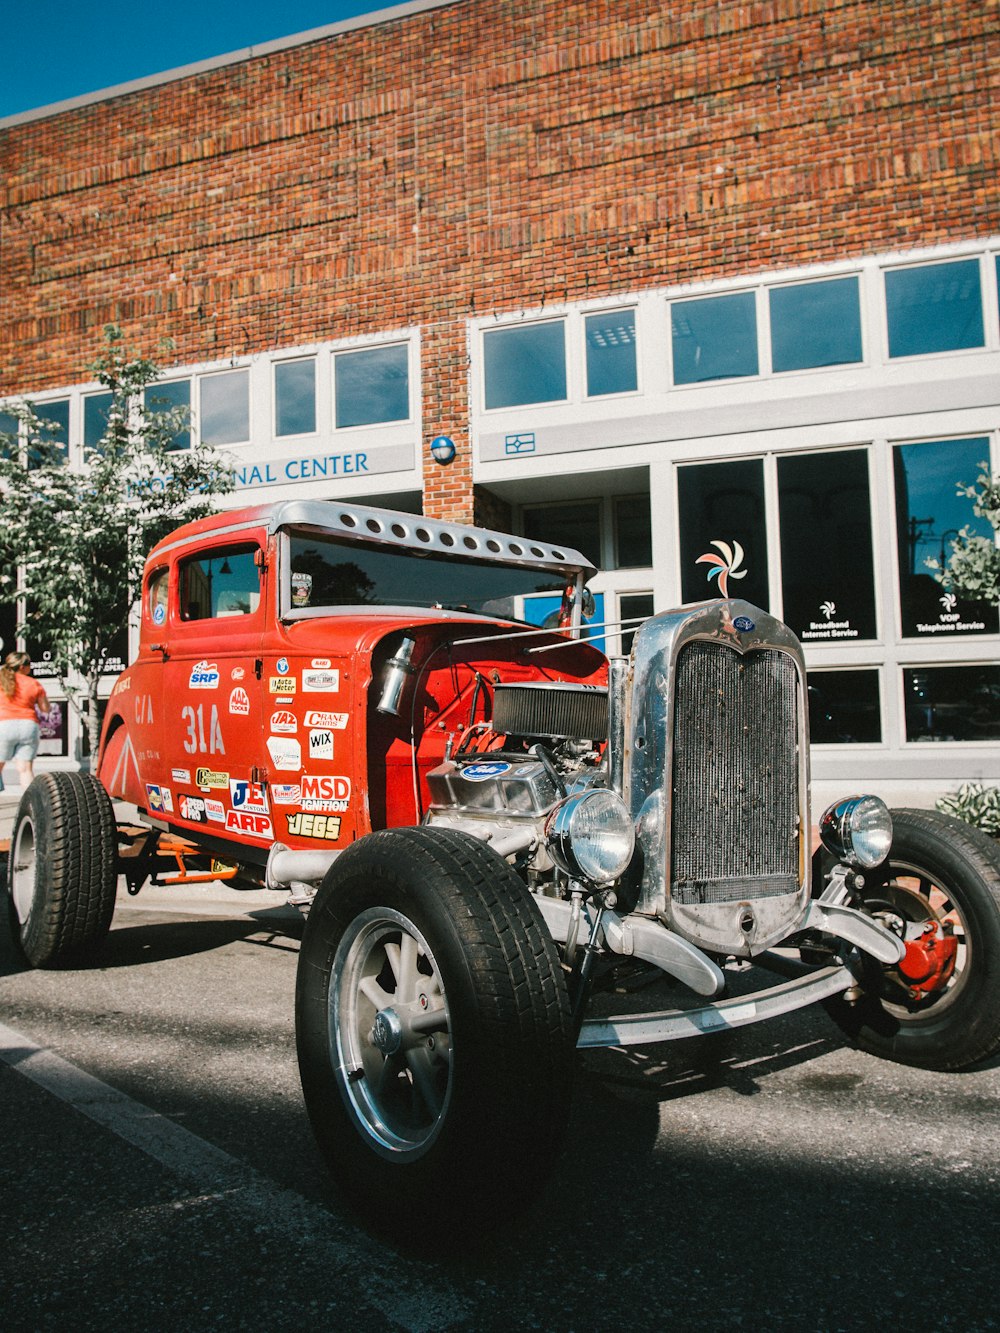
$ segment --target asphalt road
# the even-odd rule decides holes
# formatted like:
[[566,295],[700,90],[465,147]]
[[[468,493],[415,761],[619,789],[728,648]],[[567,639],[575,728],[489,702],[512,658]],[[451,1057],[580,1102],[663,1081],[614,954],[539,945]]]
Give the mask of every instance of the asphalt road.
[[413,1237],[431,1245],[431,1258],[394,1249],[366,1233],[329,1187],[302,1109],[294,1057],[292,998],[301,920],[274,897],[207,889],[122,896],[105,954],[95,967],[63,973],[26,971],[0,931],[0,1324],[6,1331],[97,1328],[447,1330],[882,1329],[892,1324],[931,1330],[1000,1328],[997,1299],[1000,1062],[965,1075],[939,1076],[884,1063],[847,1048],[823,1011],[807,1011],[758,1028],[626,1052],[594,1052],[582,1057],[568,1149],[538,1206],[520,1224],[487,1239],[467,1256],[435,1249],[428,1216],[412,1218]]

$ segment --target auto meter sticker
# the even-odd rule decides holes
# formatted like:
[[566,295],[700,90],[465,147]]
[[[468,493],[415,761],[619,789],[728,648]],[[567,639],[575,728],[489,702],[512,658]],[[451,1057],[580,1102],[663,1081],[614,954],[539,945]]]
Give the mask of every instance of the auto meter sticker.
[[461,770],[462,776],[469,780],[477,782],[492,779],[509,771],[513,765],[499,761],[491,762],[481,762],[468,765]]
[[206,816],[210,821],[218,823],[225,823],[226,811],[224,804],[219,800],[213,798],[205,797],[204,801]]
[[334,738],[332,730],[326,729],[310,730],[308,747],[310,760],[332,760],[334,756]]
[[295,678],[286,676],[269,677],[269,692],[273,694],[292,694],[296,693],[297,685]]
[[268,751],[275,768],[282,771],[298,771],[301,767],[301,745],[297,739],[280,736],[269,736],[266,743]]
[[207,819],[205,799],[189,796],[181,796],[179,804],[179,812],[182,818],[191,822],[204,823]]
[[271,733],[294,734],[297,730],[297,721],[295,715],[287,710],[277,710],[272,713],[270,720],[270,729]]
[[311,668],[302,670],[302,692],[321,693],[338,692],[340,687],[339,670]]
[[261,784],[244,780],[231,780],[229,786],[231,804],[234,810],[241,810],[259,814],[269,814],[269,809],[266,792]]
[[204,767],[196,769],[195,780],[195,785],[202,789],[213,788],[228,788],[230,779],[229,771],[217,771]]
[[301,793],[300,783],[275,783],[270,785],[270,796],[274,805],[299,805]]
[[220,674],[217,664],[202,660],[192,668],[188,686],[193,689],[215,689],[219,686]]
[[250,700],[246,690],[241,687],[232,689],[229,700],[229,713],[233,714],[247,716],[250,712]]
[[191,775],[189,769],[179,768],[171,768],[171,777],[173,781],[179,784],[191,784]]
[[339,775],[309,775],[303,774],[300,780],[302,809],[308,811],[329,811],[344,812],[349,809],[351,790],[350,778]]
[[227,830],[251,834],[255,836],[268,837],[273,837],[272,823],[268,816],[254,813],[244,810],[230,810],[226,815],[225,823]]
[[287,830],[290,835],[329,841],[335,841],[340,837],[341,819],[339,815],[296,813],[285,816]]
[[146,784],[146,790],[149,812],[156,813],[173,812],[172,795],[169,788],[152,784]]
[[349,714],[315,710],[310,710],[305,713],[304,722],[305,727],[328,728],[335,730],[344,730],[347,726]]
[[277,660],[275,668],[279,675],[284,676],[288,674],[289,668],[288,658],[282,657]]

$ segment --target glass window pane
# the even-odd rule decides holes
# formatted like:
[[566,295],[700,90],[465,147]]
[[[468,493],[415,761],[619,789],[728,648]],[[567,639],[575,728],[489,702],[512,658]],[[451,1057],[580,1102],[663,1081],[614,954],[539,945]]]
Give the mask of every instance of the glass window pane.
[[586,316],[585,325],[587,380],[587,395],[594,396],[635,391],[637,387],[635,313],[633,309]]
[[180,566],[179,591],[182,618],[186,620],[251,615],[257,610],[260,602],[259,571],[256,561],[257,547],[238,549],[231,549],[191,558]]
[[[630,620],[639,617],[646,619],[652,616],[654,608],[653,593],[636,593],[634,594],[622,594],[619,598],[619,613],[621,620]],[[629,627],[623,627],[621,631],[622,654],[626,655],[630,653],[635,634],[640,625],[636,625]]]
[[[61,455],[60,461],[65,462],[68,457],[69,427],[69,399],[35,403],[30,405],[41,422],[41,438],[56,445]],[[28,449],[28,465],[29,469],[39,465],[41,459],[29,440]]]
[[777,463],[784,620],[803,641],[850,641],[876,637],[871,511],[866,450],[851,450],[780,457]]
[[856,363],[862,361],[862,346],[858,278],[852,277],[771,289],[769,299],[773,370],[779,372],[831,365]]
[[909,269],[890,270],[885,273],[885,289],[890,357],[896,357],[984,346],[984,332],[978,261],[974,259]]
[[335,359],[335,406],[336,428],[342,428],[409,420],[409,400],[408,349],[407,343],[388,346],[338,354]]
[[650,500],[648,495],[618,498],[614,503],[615,523],[615,564],[617,568],[647,567],[652,565]]
[[[144,404],[147,412],[153,416],[177,409],[184,409],[186,413],[185,421],[189,422],[191,401],[190,392],[190,379],[155,383],[144,390]],[[184,425],[174,433],[167,447],[171,450],[189,449],[191,440],[189,425]]]
[[682,384],[758,374],[758,357],[754,293],[750,292],[672,303],[671,314],[674,383]]
[[1000,741],[1000,666],[994,665],[905,668],[903,672],[905,705],[906,737],[907,741]]
[[11,437],[11,444],[16,444],[19,428],[19,422],[17,417],[14,413],[0,409],[0,436],[6,436]]
[[222,445],[247,442],[250,438],[249,415],[249,370],[239,369],[219,374],[204,376],[199,380],[200,398],[200,437],[203,443]]
[[880,707],[879,672],[875,669],[810,672],[808,676],[808,698],[811,744],[880,743],[882,738]]
[[316,433],[316,364],[313,358],[276,363],[274,367],[275,413],[275,433],[278,437]]
[[559,548],[577,550],[596,566],[600,567],[602,562],[600,531],[600,503],[596,501],[541,506],[524,509],[523,530],[527,538],[544,542]]
[[89,395],[84,399],[84,446],[96,449],[103,437],[107,427],[108,417],[114,396],[109,392]]
[[567,393],[564,326],[563,320],[549,323],[487,331],[484,336],[485,405],[487,409],[565,400]]
[[987,520],[974,514],[971,500],[957,493],[958,482],[973,484],[983,461],[989,458],[989,440],[983,437],[896,446],[893,453],[902,634],[906,636],[945,638],[957,634],[998,633],[997,607],[959,597],[934,580],[926,560],[935,559],[944,566],[950,552],[950,542],[965,525],[975,534],[990,538],[993,531]]
[[682,596],[684,603],[702,601],[715,596],[744,598],[765,610],[769,609],[763,465],[758,458],[731,462],[682,466],[678,470]]

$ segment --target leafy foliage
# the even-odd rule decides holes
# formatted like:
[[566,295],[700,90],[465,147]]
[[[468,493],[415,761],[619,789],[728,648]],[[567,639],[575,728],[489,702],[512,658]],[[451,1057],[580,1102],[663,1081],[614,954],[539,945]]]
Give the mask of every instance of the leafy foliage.
[[956,817],[980,829],[992,837],[1000,839],[1000,787],[987,787],[978,783],[965,783],[955,792],[941,797],[936,804],[939,811]]
[[[4,520],[0,534],[0,600],[11,602],[21,594],[27,610],[18,631],[48,650],[70,698],[86,715],[93,753],[97,739],[97,686],[138,595],[145,556],[151,546],[179,523],[212,513],[214,497],[233,490],[233,477],[224,456],[202,443],[179,451],[170,445],[187,424],[186,409],[161,410],[144,402],[144,391],[160,377],[154,361],[129,355],[117,326],[107,327],[101,357],[88,369],[111,396],[104,433],[96,447],[86,447],[82,471],[68,467],[63,449],[40,414],[25,402],[5,408],[21,423],[21,437],[0,434],[0,482]],[[76,676],[84,678],[86,705],[81,707]]]
[[[950,543],[951,552],[943,568],[938,560],[926,561],[938,582],[972,601],[982,601],[995,604],[1000,600],[1000,551],[994,539],[974,534],[965,526]],[[988,463],[982,462],[975,484],[958,483],[957,493],[973,500],[973,513],[988,520],[996,533],[1000,533],[1000,479],[991,478]]]

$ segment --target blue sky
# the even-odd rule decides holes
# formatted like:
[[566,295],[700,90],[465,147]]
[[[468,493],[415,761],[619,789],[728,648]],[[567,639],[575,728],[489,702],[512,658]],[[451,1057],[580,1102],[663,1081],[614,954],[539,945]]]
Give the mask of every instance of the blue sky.
[[83,0],[0,0],[0,117],[9,116],[188,64],[313,29],[344,19],[390,7],[395,0],[202,0],[170,0],[155,5],[146,0],[100,0],[91,6]]

